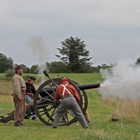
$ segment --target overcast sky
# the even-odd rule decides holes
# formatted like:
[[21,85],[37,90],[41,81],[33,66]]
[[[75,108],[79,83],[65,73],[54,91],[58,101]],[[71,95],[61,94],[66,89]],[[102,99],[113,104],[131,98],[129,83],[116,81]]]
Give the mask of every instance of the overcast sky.
[[93,57],[92,61],[95,65],[107,63],[108,64],[116,62],[120,60],[125,60],[132,59],[135,61],[140,55],[140,0],[70,0],[5,0],[0,0],[0,52],[5,54],[8,57],[13,57],[14,63],[23,64],[30,66],[34,64],[38,64],[38,57],[35,57],[32,50],[29,46],[29,40],[33,37],[39,36],[43,40],[46,42],[47,51],[45,52],[47,61],[53,61],[58,59],[54,55],[58,53],[57,48],[62,46],[60,42],[71,36],[80,38],[84,41],[87,46],[87,48],[90,52],[90,56]]

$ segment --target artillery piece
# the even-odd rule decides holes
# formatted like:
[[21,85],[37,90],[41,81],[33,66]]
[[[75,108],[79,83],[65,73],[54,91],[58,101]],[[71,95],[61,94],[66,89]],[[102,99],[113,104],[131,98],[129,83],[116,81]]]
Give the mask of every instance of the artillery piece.
[[[42,84],[40,86],[37,90],[35,97],[34,106],[34,108],[36,112],[36,114],[40,121],[47,125],[47,126],[51,126],[53,123],[55,111],[57,109],[58,105],[55,101],[54,96],[56,87],[60,84],[61,78],[50,78],[50,77],[46,71],[43,71],[43,72],[48,78],[49,79]],[[85,90],[90,89],[96,88],[100,87],[100,83],[94,84],[88,84],[80,85],[75,81],[73,80],[69,80],[69,83],[73,85],[77,91],[80,97],[80,106],[83,112],[84,113],[85,113],[88,106],[88,100],[87,95]],[[71,110],[67,110],[62,117],[60,122],[59,125],[69,125],[77,121],[76,117],[74,115]]]

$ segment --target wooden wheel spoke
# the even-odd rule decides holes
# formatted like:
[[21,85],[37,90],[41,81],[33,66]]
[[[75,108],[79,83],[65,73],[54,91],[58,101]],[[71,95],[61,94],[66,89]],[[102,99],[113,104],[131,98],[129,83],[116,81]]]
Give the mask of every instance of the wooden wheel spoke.
[[48,114],[48,110],[41,110],[43,111],[40,111],[44,113],[40,113],[40,116],[42,116],[46,114]]
[[[37,106],[37,108],[41,108],[46,107],[50,105],[50,103],[45,103],[47,104],[42,104]],[[52,105],[53,107],[53,104]]]
[[73,117],[75,116],[71,110],[67,110],[67,113]]
[[48,122],[51,120],[53,120],[53,115],[54,117],[56,108],[54,108],[54,109],[50,116],[48,120]]
[[50,94],[49,94],[45,88],[44,87],[43,90],[47,95],[53,99],[55,98]]

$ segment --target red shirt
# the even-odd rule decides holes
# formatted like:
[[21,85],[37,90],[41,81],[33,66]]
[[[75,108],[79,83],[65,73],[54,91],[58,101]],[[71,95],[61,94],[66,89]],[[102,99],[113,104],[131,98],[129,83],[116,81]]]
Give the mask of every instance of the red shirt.
[[[70,93],[74,95],[76,99],[79,102],[80,101],[80,98],[78,93],[76,90],[71,84],[67,84],[66,88],[69,90],[69,92],[66,89],[64,93],[64,96],[69,96],[70,95]],[[58,100],[62,98],[62,93],[63,93],[64,87],[62,85],[60,85],[56,88],[56,91],[54,97],[56,99]],[[69,92],[71,92],[69,93]]]

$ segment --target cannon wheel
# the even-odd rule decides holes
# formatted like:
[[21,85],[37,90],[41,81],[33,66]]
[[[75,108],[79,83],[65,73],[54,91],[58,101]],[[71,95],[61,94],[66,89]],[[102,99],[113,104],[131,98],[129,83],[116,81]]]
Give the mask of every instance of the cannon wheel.
[[[83,113],[85,113],[87,109],[88,105],[88,98],[85,90],[80,90],[81,94],[80,92],[80,97],[82,100],[82,107]],[[76,82],[72,80],[71,80],[75,85],[79,85],[80,84]]]
[[[40,120],[41,121],[48,126],[51,126],[53,124],[54,116],[56,110],[58,106],[55,104],[53,96],[55,92],[53,89],[57,87],[56,86],[60,84],[60,78],[54,78],[54,79],[46,81],[38,88],[35,97],[34,106],[36,113],[37,116]],[[72,80],[68,81],[74,86],[77,91],[79,95],[81,100],[80,105],[81,108],[83,112],[84,114],[87,108],[88,101],[87,96],[85,91],[80,91],[76,86],[78,83]],[[59,125],[69,125],[77,121],[76,117],[75,116],[71,110],[67,110],[62,117],[60,121]],[[53,93],[49,94],[46,90],[46,88],[51,88],[53,91]],[[40,93],[42,92],[40,91],[44,91],[45,92],[47,96],[42,96]]]

